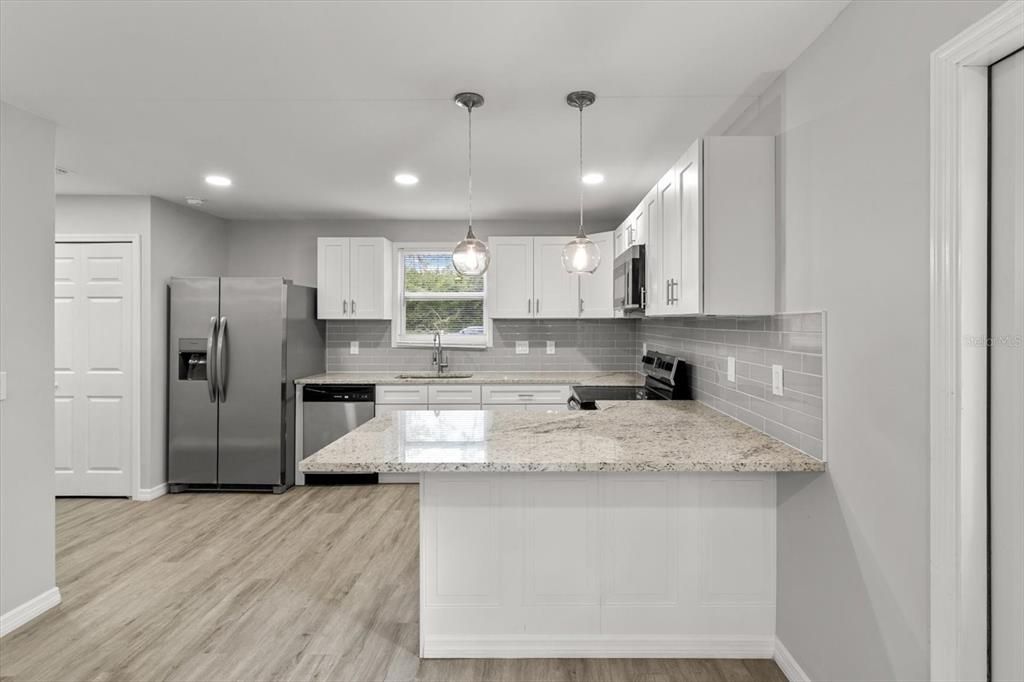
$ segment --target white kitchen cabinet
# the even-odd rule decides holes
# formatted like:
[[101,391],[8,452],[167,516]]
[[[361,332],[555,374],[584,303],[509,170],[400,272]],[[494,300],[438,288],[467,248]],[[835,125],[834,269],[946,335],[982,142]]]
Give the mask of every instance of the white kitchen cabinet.
[[376,394],[375,402],[379,404],[417,404],[426,405],[428,401],[428,386],[424,384],[403,384],[401,385],[377,385],[375,390]]
[[492,254],[491,265],[488,274],[488,304],[490,317],[497,319],[557,319],[613,317],[612,282],[615,252],[614,232],[590,234],[601,251],[601,263],[597,272],[587,275],[575,275],[567,272],[561,260],[562,250],[573,237],[492,237],[488,243]]
[[534,317],[534,246],[532,237],[493,237],[488,239],[488,246],[491,252],[491,261],[487,275],[487,288],[489,312],[491,318],[514,319]]
[[482,400],[486,410],[488,405],[521,405],[534,404],[557,405],[566,403],[571,392],[571,387],[566,385],[542,385],[506,384],[483,385],[482,394]]
[[317,238],[317,315],[319,319],[391,319],[392,263],[391,241],[383,238]]
[[613,231],[614,256],[617,257],[626,251],[627,247],[627,237],[628,231],[626,222],[625,221]]
[[428,402],[431,408],[447,405],[460,404],[471,404],[478,408],[481,402],[481,387],[477,385],[449,384],[440,384],[428,386]]
[[579,303],[579,276],[567,272],[562,261],[562,253],[565,246],[572,239],[563,237],[534,237],[534,318],[556,318],[561,319],[578,317]]
[[775,312],[775,206],[774,137],[735,137],[710,137],[697,140],[658,183],[655,204],[650,204],[650,194],[644,202],[648,207],[647,290],[647,316],[694,315],[750,315]]
[[595,273],[578,275],[579,285],[579,318],[614,318],[613,292],[614,250],[612,231],[589,235],[598,247],[601,255],[599,266]]

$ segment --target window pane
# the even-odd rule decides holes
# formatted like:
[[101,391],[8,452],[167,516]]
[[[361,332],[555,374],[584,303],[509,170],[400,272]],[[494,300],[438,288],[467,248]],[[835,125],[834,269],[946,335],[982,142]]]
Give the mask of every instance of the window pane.
[[484,292],[484,276],[463,276],[453,269],[450,252],[418,252],[403,254],[404,278],[404,287],[406,292]]
[[411,335],[422,334],[433,335],[437,330],[443,334],[461,335],[470,339],[484,336],[483,305],[482,299],[475,300],[406,300],[405,305],[405,333]]

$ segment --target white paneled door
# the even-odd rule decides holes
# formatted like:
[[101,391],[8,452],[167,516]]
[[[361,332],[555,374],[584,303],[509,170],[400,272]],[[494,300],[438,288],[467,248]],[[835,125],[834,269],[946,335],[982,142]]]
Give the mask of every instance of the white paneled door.
[[131,496],[131,450],[133,439],[132,391],[133,387],[132,336],[134,308],[132,280],[134,268],[132,246],[127,243],[57,243],[55,250],[55,348],[56,492],[57,496]]

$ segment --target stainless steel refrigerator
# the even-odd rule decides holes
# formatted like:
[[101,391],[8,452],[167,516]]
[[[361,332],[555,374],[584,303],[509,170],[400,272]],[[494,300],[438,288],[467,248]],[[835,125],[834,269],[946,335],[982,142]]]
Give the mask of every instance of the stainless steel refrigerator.
[[282,278],[244,277],[175,277],[169,281],[168,476],[170,493],[188,490],[267,490],[280,494],[294,483],[295,378],[324,371],[324,324],[316,319],[315,288],[293,285]]

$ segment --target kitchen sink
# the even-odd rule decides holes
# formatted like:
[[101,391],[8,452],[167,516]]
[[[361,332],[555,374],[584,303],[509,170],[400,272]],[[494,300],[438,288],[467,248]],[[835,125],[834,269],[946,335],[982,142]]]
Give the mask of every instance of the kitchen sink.
[[428,380],[463,379],[471,378],[474,375],[470,373],[452,373],[438,374],[435,372],[424,372],[420,373],[410,373],[400,374],[395,377],[398,379],[421,379]]

